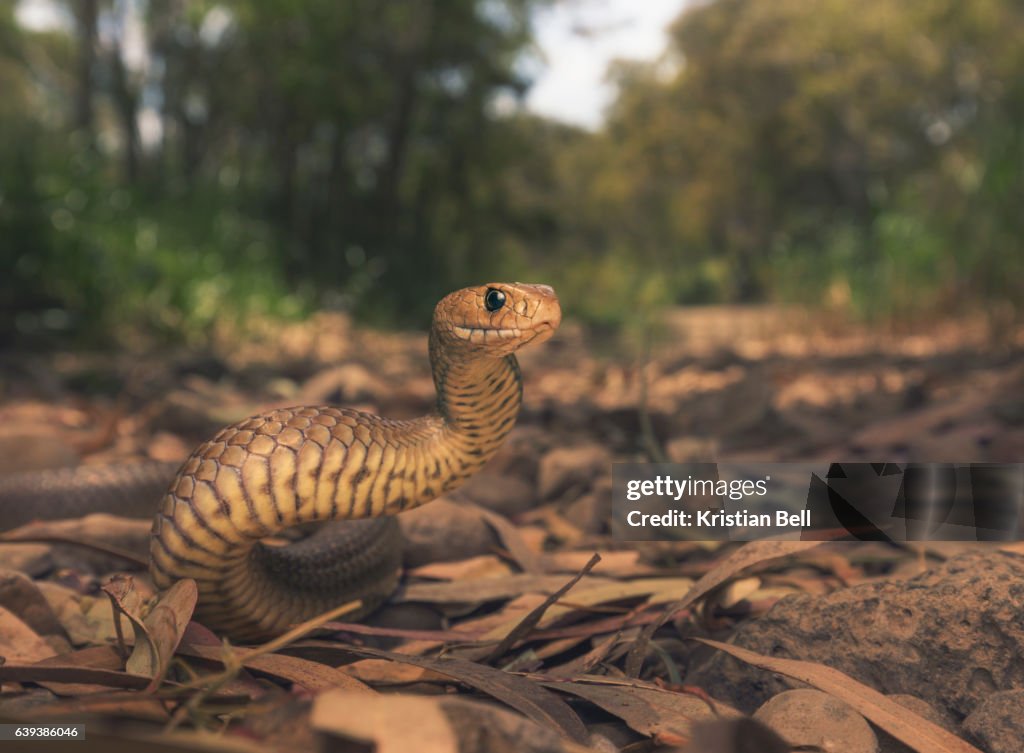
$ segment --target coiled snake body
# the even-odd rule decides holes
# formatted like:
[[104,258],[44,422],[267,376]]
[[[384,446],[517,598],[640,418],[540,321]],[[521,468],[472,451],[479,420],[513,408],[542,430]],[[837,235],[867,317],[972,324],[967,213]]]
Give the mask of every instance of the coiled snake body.
[[[349,600],[362,599],[366,612],[388,596],[396,583],[400,561],[398,531],[392,515],[420,505],[460,485],[490,459],[513,427],[521,403],[521,378],[514,352],[526,344],[548,340],[560,323],[561,313],[555,291],[544,285],[494,283],[452,292],[436,305],[429,341],[429,353],[437,395],[437,412],[412,421],[394,421],[363,412],[323,406],[274,410],[227,427],[192,453],[165,494],[154,519],[150,545],[152,578],[161,589],[182,578],[194,578],[199,588],[198,620],[237,639],[255,639],[275,634]],[[300,523],[373,518],[332,528],[301,543],[283,547],[263,545],[259,541]],[[0,505],[11,506],[0,485]],[[37,511],[36,517],[57,517]]]

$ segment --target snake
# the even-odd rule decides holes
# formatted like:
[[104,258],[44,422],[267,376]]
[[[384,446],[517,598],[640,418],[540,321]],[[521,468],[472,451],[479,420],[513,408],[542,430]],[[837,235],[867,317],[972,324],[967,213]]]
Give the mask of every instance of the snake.
[[[10,528],[33,519],[76,516],[95,510],[136,516],[142,499],[153,518],[149,544],[149,572],[156,589],[165,590],[184,578],[195,581],[198,593],[195,620],[235,640],[251,641],[269,638],[350,601],[361,604],[349,620],[364,616],[389,598],[401,575],[401,537],[395,516],[456,489],[494,456],[514,426],[522,404],[522,377],[515,353],[521,348],[549,340],[561,322],[561,309],[555,290],[544,284],[490,283],[453,291],[436,304],[427,342],[436,396],[435,410],[412,420],[392,420],[368,412],[323,405],[274,409],[227,426],[196,448],[180,467],[156,463],[73,469],[0,478],[0,528]],[[321,524],[306,540],[280,546],[281,532],[308,524]]]

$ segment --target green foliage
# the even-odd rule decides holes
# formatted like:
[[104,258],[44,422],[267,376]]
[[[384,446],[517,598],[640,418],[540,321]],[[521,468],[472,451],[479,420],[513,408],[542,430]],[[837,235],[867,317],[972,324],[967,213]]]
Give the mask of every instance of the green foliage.
[[[653,63],[620,63],[610,72],[619,89],[604,131],[552,148],[538,142],[560,189],[546,191],[558,220],[550,241],[574,278],[604,279],[605,271],[624,290],[644,291],[643,279],[655,281],[661,300],[680,302],[780,299],[815,306],[843,307],[867,319],[886,320],[974,306],[1019,308],[1021,243],[1019,207],[1024,195],[1021,155],[1023,47],[1013,41],[1024,33],[1024,15],[1017,4],[1004,0],[967,4],[944,0],[874,0],[855,4],[840,0],[717,0],[685,12],[675,24],[667,56]],[[608,305],[599,316],[626,316],[619,295],[601,293]]]
[[529,85],[522,60],[531,54],[531,17],[550,0],[350,0],[200,0],[143,4],[148,66],[131,65],[123,34],[129,2],[65,0],[72,29],[33,34],[17,26],[9,4],[0,7],[0,257],[9,273],[0,280],[0,337],[63,330],[94,338],[131,330],[202,339],[221,319],[243,321],[250,312],[293,317],[319,306],[339,306],[380,321],[421,325],[437,297],[454,287],[490,279],[546,280],[559,288],[568,311],[602,325],[640,329],[665,304],[774,299],[842,309],[880,321],[981,307],[1006,322],[1021,315],[1024,296],[1024,45],[1024,10],[1013,0],[772,0],[715,0],[691,6],[672,26],[667,54],[657,61],[616,63],[608,73],[618,90],[603,129],[593,133],[523,114],[515,106]]

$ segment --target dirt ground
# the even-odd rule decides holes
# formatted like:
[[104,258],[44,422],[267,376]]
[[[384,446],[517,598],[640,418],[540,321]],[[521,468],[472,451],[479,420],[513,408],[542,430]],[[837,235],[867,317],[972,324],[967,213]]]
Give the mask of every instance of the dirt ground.
[[[146,623],[152,587],[142,566],[149,523],[98,518],[21,529],[0,545],[0,717],[22,721],[87,720],[90,737],[111,751],[152,744],[155,750],[524,751],[775,751],[802,743],[822,750],[1017,751],[1024,717],[1014,693],[1024,686],[1024,590],[1006,591],[1002,604],[962,602],[964,614],[984,615],[985,631],[974,634],[967,618],[935,638],[931,612],[941,600],[904,603],[906,588],[964,590],[956,563],[1005,575],[990,586],[997,590],[1024,573],[1021,546],[932,545],[772,543],[737,544],[614,542],[609,535],[610,463],[623,460],[1023,462],[1024,458],[1024,329],[990,338],[982,321],[934,322],[915,331],[881,333],[776,308],[708,308],[671,311],[640,346],[566,322],[554,340],[520,356],[526,393],[518,426],[497,458],[462,490],[400,518],[407,541],[403,584],[383,610],[361,625],[335,622],[254,653],[228,648],[200,625],[187,626],[188,594],[167,594],[163,603],[184,618],[170,637]],[[122,353],[19,353],[0,356],[0,474],[150,459],[176,461],[225,424],[272,407],[330,403],[407,419],[432,409],[434,393],[423,334],[380,333],[355,327],[342,315],[324,314],[304,324],[271,327],[212,349]],[[942,688],[897,665],[908,651],[935,672],[950,671],[950,630],[963,645],[997,639],[1002,649],[969,656],[971,694]],[[757,624],[783,633],[836,636],[811,650],[811,637],[772,653],[782,642]],[[871,603],[885,607],[863,631],[843,632]],[[125,670],[141,644],[152,649],[154,661]],[[789,623],[784,606],[764,617],[780,601],[803,605]],[[885,647],[884,658],[858,656],[865,644]],[[765,676],[800,680],[769,688]]]

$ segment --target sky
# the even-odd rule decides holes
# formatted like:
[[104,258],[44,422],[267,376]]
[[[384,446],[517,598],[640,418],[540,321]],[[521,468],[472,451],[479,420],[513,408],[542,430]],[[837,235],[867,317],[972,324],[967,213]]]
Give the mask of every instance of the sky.
[[658,57],[666,47],[666,28],[684,9],[687,0],[563,0],[551,9],[538,14],[535,24],[537,41],[546,59],[546,68],[541,70],[527,98],[527,107],[534,112],[593,129],[601,124],[604,110],[613,95],[612,88],[603,80],[608,64],[616,58],[652,60]]
[[[608,64],[616,58],[651,60],[659,56],[666,46],[665,28],[682,12],[687,0],[560,0],[553,7],[538,14],[535,23],[537,41],[543,56],[543,66],[532,71],[535,82],[527,97],[526,106],[531,111],[593,129],[600,126],[605,108],[613,95],[612,88],[603,80]],[[18,21],[28,28],[51,28],[66,22],[53,0],[18,0],[17,13]]]

